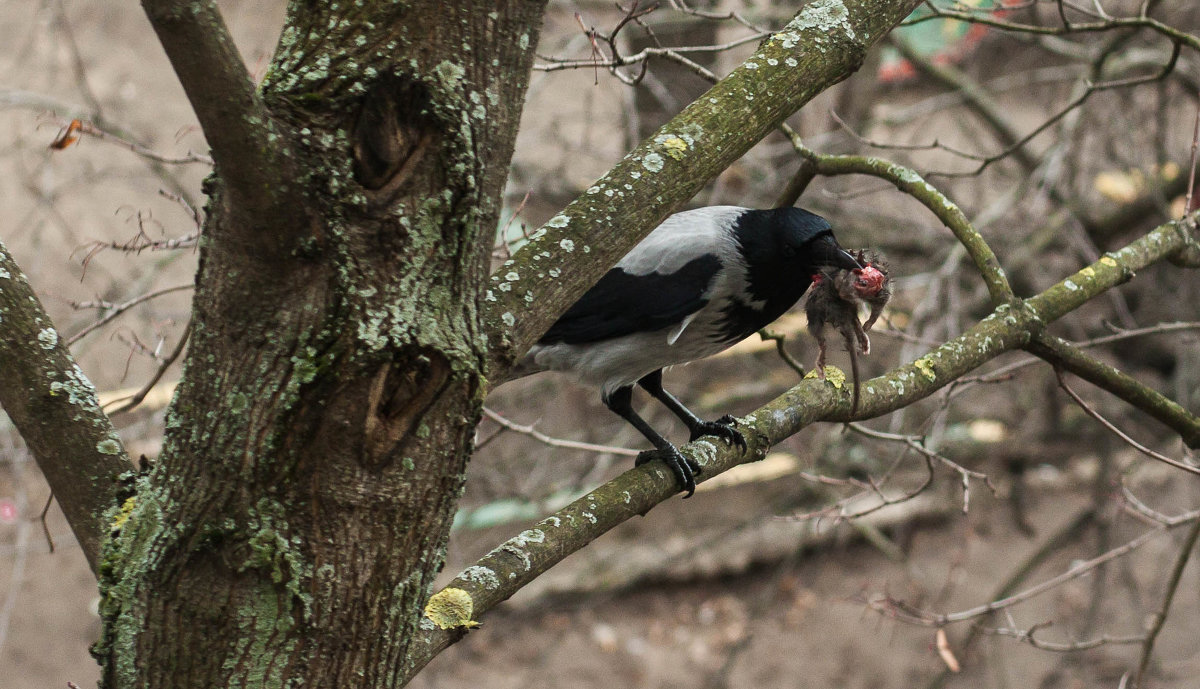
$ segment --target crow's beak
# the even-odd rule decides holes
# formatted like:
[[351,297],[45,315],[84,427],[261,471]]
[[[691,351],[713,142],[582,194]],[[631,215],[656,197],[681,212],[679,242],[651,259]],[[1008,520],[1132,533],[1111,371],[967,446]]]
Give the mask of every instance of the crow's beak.
[[849,270],[858,270],[863,267],[851,254],[839,247],[836,241],[830,236],[825,236],[813,244],[815,264],[819,266],[829,266]]
[[832,265],[848,270],[860,270],[863,266],[849,253],[839,247],[836,251]]

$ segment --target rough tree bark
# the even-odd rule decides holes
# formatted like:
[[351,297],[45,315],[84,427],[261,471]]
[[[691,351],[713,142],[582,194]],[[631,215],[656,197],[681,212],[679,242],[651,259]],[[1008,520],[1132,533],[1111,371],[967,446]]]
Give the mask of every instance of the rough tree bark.
[[100,565],[105,632],[96,649],[107,686],[400,686],[409,674],[404,661],[448,535],[481,405],[485,349],[478,302],[544,1],[292,3],[274,62],[259,91],[253,88],[212,4],[146,0],[146,10],[209,138],[217,171],[205,184],[209,199],[194,306],[194,331],[181,383],[168,418],[163,454],[113,523],[116,534]]

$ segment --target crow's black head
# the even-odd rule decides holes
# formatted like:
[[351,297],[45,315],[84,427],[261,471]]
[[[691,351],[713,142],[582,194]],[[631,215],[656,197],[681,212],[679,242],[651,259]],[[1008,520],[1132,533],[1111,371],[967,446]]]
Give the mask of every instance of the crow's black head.
[[849,253],[839,247],[828,221],[803,209],[789,207],[767,210],[751,210],[744,213],[735,222],[733,232],[746,265],[746,293],[727,309],[727,330],[742,337],[772,322],[798,301],[811,284],[811,276],[825,267],[856,269],[861,267]]
[[841,249],[833,235],[832,227],[825,219],[803,209],[789,207],[766,210],[749,210],[738,219],[734,232],[753,275],[761,271],[772,274],[779,279],[806,278],[819,268],[828,266],[849,269],[861,268],[860,264],[847,252]]

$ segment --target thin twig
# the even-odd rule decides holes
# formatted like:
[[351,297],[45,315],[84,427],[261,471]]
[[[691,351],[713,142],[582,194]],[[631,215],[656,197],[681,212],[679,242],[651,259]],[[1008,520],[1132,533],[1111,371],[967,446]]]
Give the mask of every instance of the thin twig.
[[1013,595],[962,611],[948,614],[939,614],[918,610],[899,601],[888,598],[869,602],[872,608],[902,621],[922,626],[939,627],[980,617],[1028,600],[1088,573],[1100,566],[1130,553],[1171,527],[1161,526],[1152,529],[1126,543],[1095,558],[1076,564],[1063,573]]
[[112,400],[110,404],[127,400],[124,404],[108,413],[109,417],[129,411],[140,405],[147,395],[159,381],[167,369],[176,361],[183,351],[189,338],[192,329],[193,321],[189,319],[176,347],[162,362],[152,377],[138,392],[131,396]]
[[1059,385],[1087,414],[1095,419],[1129,445],[1149,457],[1191,474],[1200,476],[1200,468],[1195,467],[1166,456],[1152,450],[1139,443],[1106,419],[1069,387],[1064,378],[1061,368],[1056,366],[1055,372]]
[[997,490],[987,474],[967,469],[937,452],[925,447],[925,439],[919,436],[896,434],[874,430],[860,423],[849,423],[849,429],[868,437],[893,442],[899,442],[931,460],[935,460],[959,474],[962,480],[963,492],[963,512],[967,514],[969,506],[969,479],[973,478],[982,481],[995,496]]
[[1200,150],[1200,100],[1198,100],[1190,157],[1188,185],[1185,200],[1183,216],[1185,216],[1194,210],[1192,204],[1196,172],[1197,158],[1198,150]]
[[39,516],[40,521],[48,546],[50,554],[55,552],[55,546],[47,521],[47,515],[53,503],[54,497],[53,489],[51,491],[44,507]]
[[758,331],[758,334],[763,341],[774,341],[777,353],[782,360],[802,378],[803,378],[806,372],[804,368],[787,350],[785,345],[787,335],[775,332],[767,328]]
[[1164,625],[1183,572],[1190,558],[1198,537],[1200,537],[1200,521],[1196,521],[1189,531],[1177,558],[1160,608],[1153,616],[1151,626],[1146,635],[1138,668],[1130,685],[1131,689],[1137,689],[1142,686],[1142,680],[1148,667],[1156,638]]
[[588,443],[555,438],[536,430],[533,425],[521,425],[510,420],[488,408],[483,407],[484,414],[491,420],[507,429],[526,435],[549,446],[603,453],[608,453],[626,456],[637,456],[639,451],[625,448]]
[[165,288],[144,294],[120,304],[113,304],[109,302],[71,302],[72,307],[78,309],[90,308],[111,309],[104,317],[88,325],[67,340],[67,346],[73,345],[88,334],[110,322],[129,309],[139,304],[166,294],[194,288],[193,284],[185,284]]
[[[182,156],[170,156],[159,153],[142,145],[124,138],[92,122],[79,120],[78,131],[83,134],[124,147],[139,156],[157,162],[167,164],[178,164],[201,163],[212,166],[214,160],[209,156],[190,151]],[[71,121],[67,120],[55,121],[61,126],[69,125]]]
[[1028,629],[1008,628],[992,628],[980,626],[973,627],[980,633],[993,636],[1004,636],[1014,638],[1040,650],[1058,653],[1069,653],[1087,650],[1106,645],[1125,645],[1140,644],[1146,641],[1146,635],[1124,636],[1116,636],[1104,635],[1087,640],[1061,643],[1043,641],[1034,637],[1037,632],[1052,625],[1048,622],[1034,625]]

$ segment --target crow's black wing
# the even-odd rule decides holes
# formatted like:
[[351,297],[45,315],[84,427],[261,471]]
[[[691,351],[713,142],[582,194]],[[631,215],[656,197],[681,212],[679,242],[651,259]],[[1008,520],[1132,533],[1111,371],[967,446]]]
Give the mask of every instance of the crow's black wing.
[[681,323],[685,318],[699,310],[708,302],[710,286],[721,268],[721,262],[715,254],[703,254],[683,264],[676,272],[635,274],[618,267],[611,270],[556,321],[538,343],[545,344],[563,343],[576,344],[601,341],[635,333],[653,331]]

